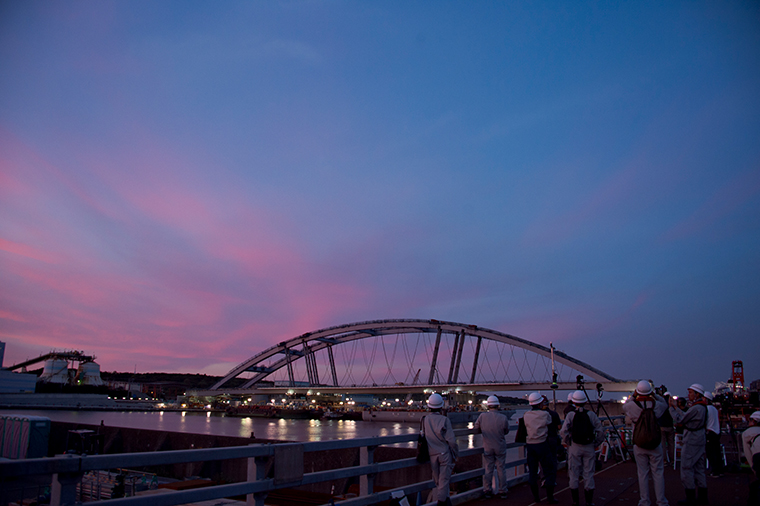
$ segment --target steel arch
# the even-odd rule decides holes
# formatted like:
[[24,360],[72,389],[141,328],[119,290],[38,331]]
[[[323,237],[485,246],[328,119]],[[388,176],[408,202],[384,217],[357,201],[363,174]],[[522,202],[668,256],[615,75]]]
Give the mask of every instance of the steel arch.
[[[549,358],[552,352],[549,348],[515,336],[478,326],[446,321],[413,319],[388,319],[361,322],[331,327],[301,335],[273,346],[262,352],[255,355],[234,368],[210,389],[221,390],[227,382],[246,372],[256,373],[239,388],[244,389],[251,388],[271,374],[284,367],[291,367],[293,361],[304,357],[310,381],[316,387],[319,383],[315,365],[311,366],[314,352],[327,348],[332,361],[331,346],[357,340],[391,334],[424,333],[440,332],[450,334],[461,333],[465,335],[487,339],[519,347]],[[560,351],[554,350],[554,360],[588,376],[597,381],[612,382],[621,381],[595,368]],[[279,354],[284,356],[268,366],[261,366],[263,362]],[[334,386],[338,386],[337,379],[333,376]]]

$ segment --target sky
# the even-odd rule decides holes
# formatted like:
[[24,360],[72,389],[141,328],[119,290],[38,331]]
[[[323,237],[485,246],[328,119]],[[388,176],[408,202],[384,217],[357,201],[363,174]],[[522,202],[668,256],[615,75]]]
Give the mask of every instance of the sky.
[[281,341],[325,327],[374,319],[429,318],[478,325],[559,349],[620,379],[648,378],[683,395],[689,384],[728,380],[733,360],[743,360],[747,383],[760,377],[760,5],[756,2],[379,2],[9,1],[0,1],[0,331],[7,366],[52,350],[75,349],[94,355],[104,371],[225,373],[240,362]]

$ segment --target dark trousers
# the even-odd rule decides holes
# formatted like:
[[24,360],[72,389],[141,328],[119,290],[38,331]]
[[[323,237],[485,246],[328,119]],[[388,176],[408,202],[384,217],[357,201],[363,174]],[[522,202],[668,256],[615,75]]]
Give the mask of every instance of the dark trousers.
[[749,484],[748,506],[760,506],[760,453],[755,453],[753,457],[752,467],[755,473],[755,480]]
[[532,486],[538,486],[539,463],[543,472],[547,488],[556,486],[556,475],[557,469],[556,454],[552,455],[552,450],[548,442],[544,442],[537,444],[527,444],[527,463],[529,470],[529,484]]
[[723,474],[723,461],[721,453],[720,439],[720,435],[707,430],[706,435],[706,457],[707,457],[712,475],[718,475]]

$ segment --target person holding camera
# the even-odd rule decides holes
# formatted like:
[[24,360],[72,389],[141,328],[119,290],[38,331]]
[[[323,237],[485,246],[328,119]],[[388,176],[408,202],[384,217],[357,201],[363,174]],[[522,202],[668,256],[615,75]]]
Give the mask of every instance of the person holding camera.
[[691,405],[685,412],[677,408],[675,402],[671,399],[669,411],[675,423],[683,425],[684,433],[681,455],[681,480],[685,489],[686,497],[685,501],[679,501],[679,504],[693,505],[698,504],[708,504],[706,473],[706,427],[708,419],[707,403],[704,397],[704,387],[700,384],[694,383],[688,389],[688,398]]
[[574,506],[579,506],[579,488],[580,476],[582,475],[584,483],[586,506],[593,506],[593,497],[595,485],[594,476],[596,461],[595,447],[604,441],[604,432],[601,421],[593,411],[583,409],[587,399],[585,392],[578,390],[573,393],[571,398],[575,409],[567,414],[560,433],[561,438],[568,446],[568,463],[569,485]]
[[667,410],[667,405],[664,399],[655,393],[650,382],[643,380],[638,382],[637,386],[634,392],[625,402],[623,409],[634,425],[633,439],[634,447],[633,451],[636,464],[640,498],[639,506],[650,506],[649,486],[650,476],[653,482],[657,506],[668,506],[668,502],[665,496],[665,488],[662,439],[662,435],[658,421]]

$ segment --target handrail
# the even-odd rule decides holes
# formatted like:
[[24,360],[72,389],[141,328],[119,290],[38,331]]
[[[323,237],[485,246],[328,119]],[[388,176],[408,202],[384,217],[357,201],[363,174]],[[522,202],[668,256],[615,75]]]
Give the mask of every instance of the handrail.
[[[255,444],[246,446],[103,455],[70,455],[9,461],[0,461],[0,479],[15,478],[33,475],[53,475],[54,497],[57,484],[59,494],[51,500],[51,506],[64,506],[73,503],[76,484],[87,471],[129,467],[134,468],[182,463],[236,459],[247,459],[255,466],[257,461],[262,462],[279,452],[302,447],[303,453],[356,448],[365,451],[381,446],[416,441],[417,433],[400,435],[299,443]],[[137,496],[91,502],[92,506],[171,506],[238,495],[257,495],[278,489],[311,484],[343,478],[358,477],[421,465],[414,458],[404,458],[390,461],[303,474],[299,481],[275,483],[276,479],[266,478],[157,495]],[[476,455],[483,452],[482,447],[460,450],[460,456]],[[475,433],[474,429],[459,429],[454,431],[455,437],[468,436]],[[483,469],[476,469],[474,476],[482,475]],[[432,487],[432,482],[424,484],[423,489]],[[511,447],[522,446],[512,443]]]
[[[218,485],[184,491],[175,491],[169,494],[144,495],[90,502],[91,506],[172,506],[233,496],[248,495],[249,504],[262,504],[267,493],[279,489],[312,484],[339,479],[358,477],[365,480],[383,472],[419,466],[415,458],[405,458],[382,462],[372,462],[374,449],[380,446],[417,441],[417,433],[399,435],[298,443],[254,444],[245,446],[86,456],[71,455],[0,462],[0,484],[8,479],[37,475],[53,475],[51,506],[67,506],[75,504],[76,486],[86,472],[119,468],[135,468],[194,462],[236,459],[248,459],[248,481]],[[264,473],[264,465],[269,458],[292,451],[307,453],[329,450],[357,449],[361,452],[363,465],[299,474],[296,479],[282,481],[281,477],[267,478]],[[368,494],[340,502],[345,505],[362,506],[389,499],[391,491],[373,493],[371,484],[363,491]],[[432,479],[398,488],[408,495],[433,488]],[[452,475],[452,483],[484,475],[483,467]],[[460,449],[460,457],[482,454],[483,447]],[[475,434],[475,429],[456,429],[453,434],[458,438]],[[509,468],[524,465],[527,461],[523,457],[506,462]],[[507,448],[521,448],[523,443],[509,443]],[[522,475],[510,480],[510,484],[525,480]],[[472,490],[464,494],[472,496]]]

